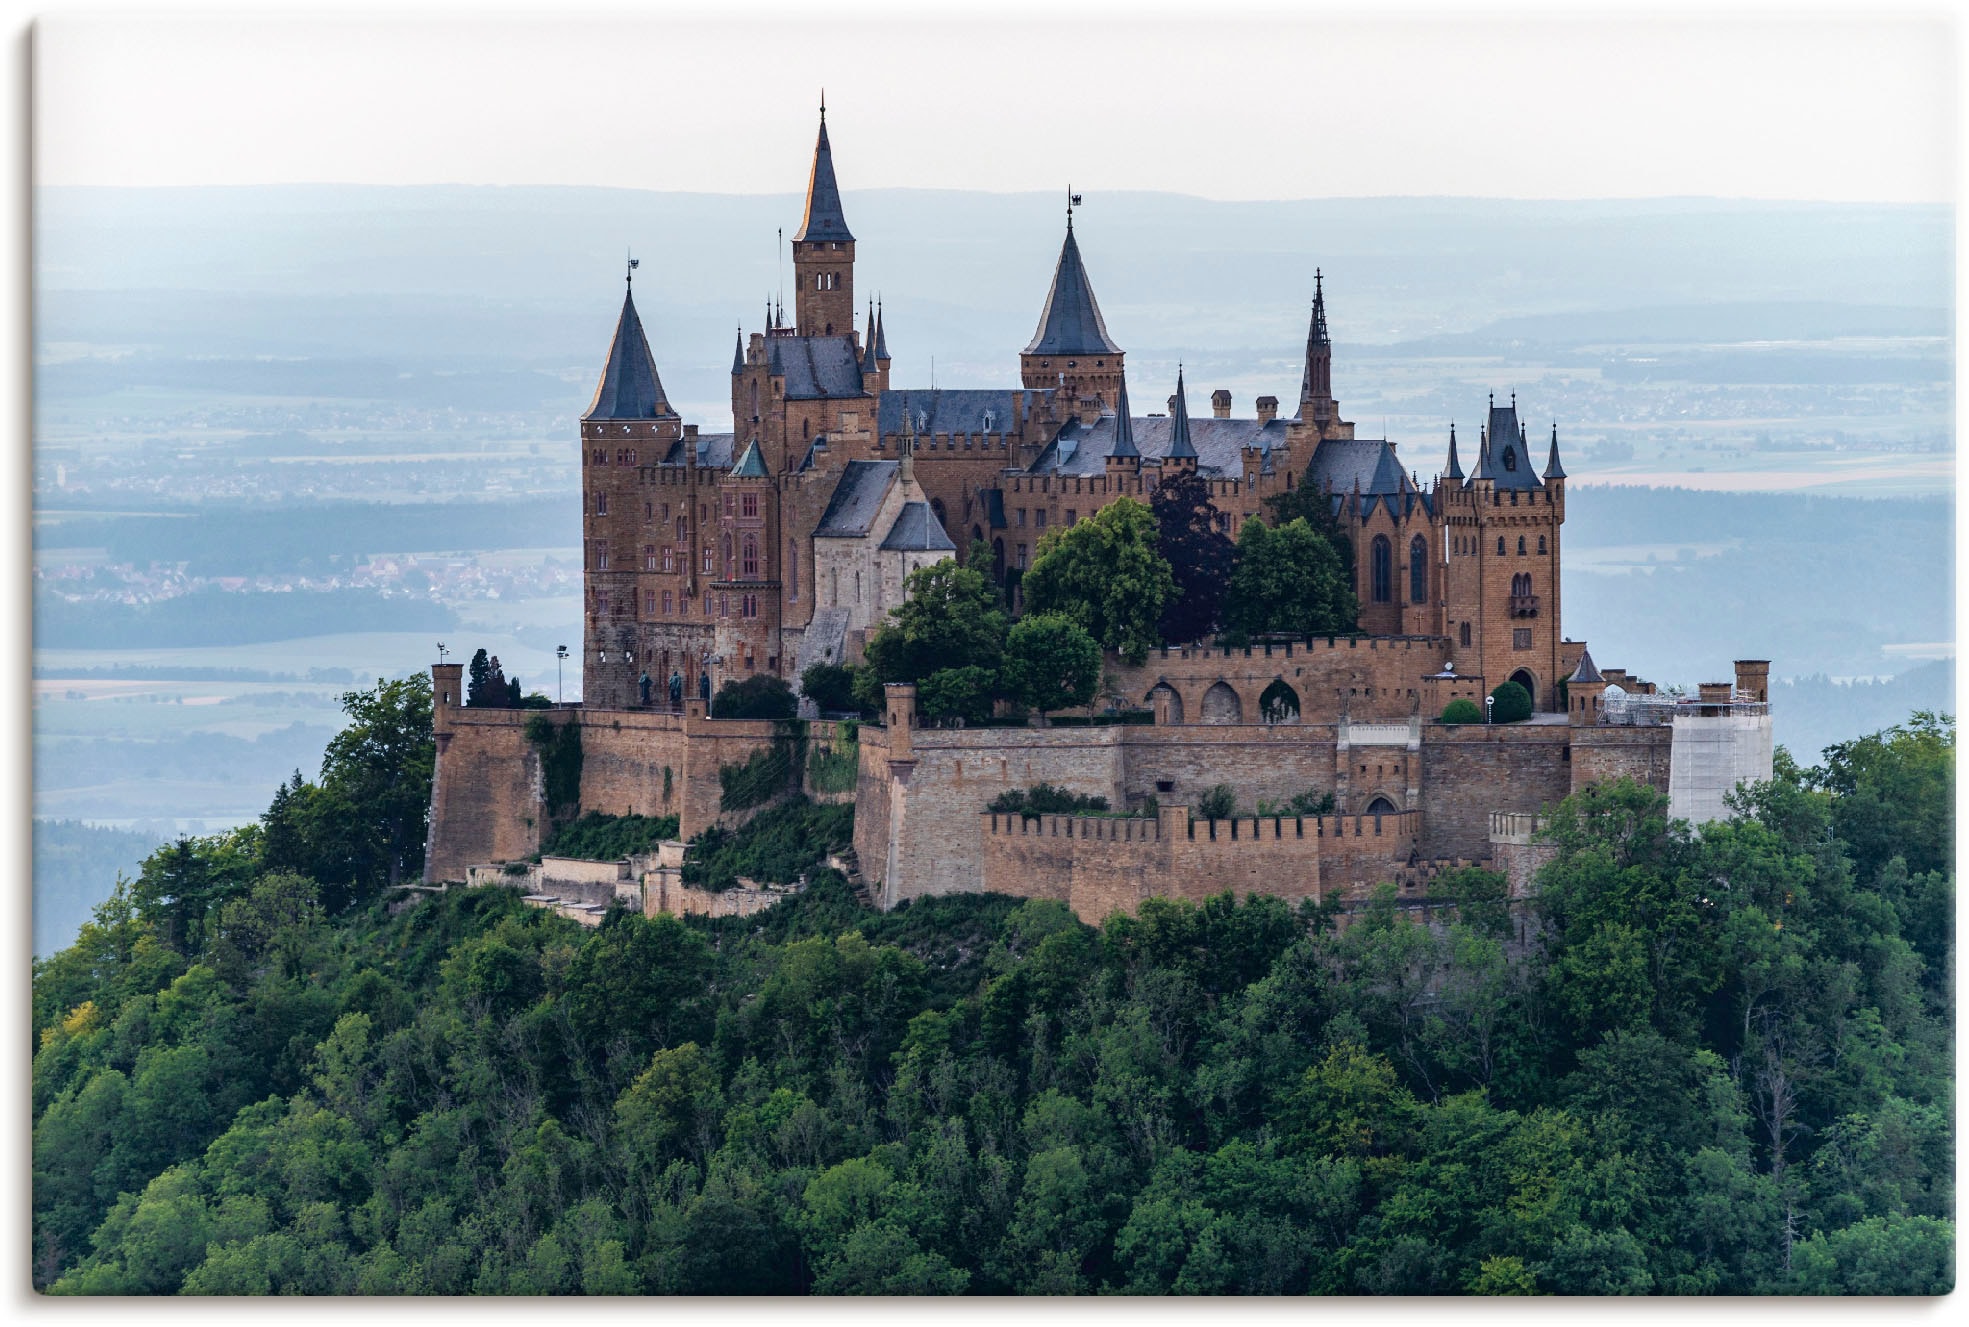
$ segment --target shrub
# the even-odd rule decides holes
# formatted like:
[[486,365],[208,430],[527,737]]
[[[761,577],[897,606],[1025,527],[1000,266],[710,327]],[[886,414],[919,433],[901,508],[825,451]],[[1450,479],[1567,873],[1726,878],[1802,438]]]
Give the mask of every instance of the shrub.
[[859,711],[861,707],[854,694],[855,670],[841,665],[822,663],[806,669],[801,676],[801,690],[822,713]]
[[1077,794],[1046,783],[1041,783],[1022,790],[1009,790],[994,798],[986,809],[991,812],[1005,814],[1020,814],[1028,818],[1051,814],[1079,814],[1089,812],[1106,812],[1111,808],[1108,799],[1099,796]]
[[1466,724],[1483,722],[1482,711],[1475,702],[1466,698],[1458,698],[1450,702],[1442,712],[1441,721],[1446,724]]
[[683,871],[683,882],[718,892],[735,886],[740,875],[761,883],[788,884],[821,864],[829,853],[843,851],[853,843],[853,804],[819,805],[799,799],[763,812],[735,831],[711,829],[694,841]]
[[793,718],[797,711],[797,704],[787,683],[775,675],[761,673],[739,680],[727,680],[716,695],[711,707],[711,717],[718,719],[753,719],[780,720]]
[[1199,798],[1196,808],[1196,817],[1205,820],[1228,819],[1235,815],[1236,805],[1235,792],[1229,784],[1219,783],[1208,790]]
[[542,771],[544,792],[550,816],[557,818],[578,809],[583,757],[580,722],[572,718],[561,724],[552,723],[545,711],[529,714],[523,729],[526,739],[537,751]]
[[633,815],[610,815],[591,810],[558,830],[542,843],[541,854],[599,861],[618,860],[631,854],[651,851],[661,841],[675,838],[679,828],[679,817],[675,815],[652,817]]
[[1532,702],[1530,694],[1518,683],[1507,681],[1495,688],[1491,694],[1493,703],[1490,718],[1493,723],[1514,723],[1529,718],[1532,713]]

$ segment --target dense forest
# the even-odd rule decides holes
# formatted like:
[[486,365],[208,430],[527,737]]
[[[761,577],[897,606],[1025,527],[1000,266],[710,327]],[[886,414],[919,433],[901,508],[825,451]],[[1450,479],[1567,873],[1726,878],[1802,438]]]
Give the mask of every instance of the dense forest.
[[1933,714],[1827,752],[1741,794],[1737,818],[1691,831],[1643,786],[1608,785],[1555,807],[1536,903],[1515,912],[1497,875],[1470,869],[1443,881],[1457,918],[1424,924],[1385,891],[1350,913],[1265,899],[1157,902],[1089,927],[1058,904],[977,894],[868,912],[833,872],[762,915],[713,921],[612,913],[595,929],[526,906],[511,889],[455,890],[405,905],[430,777],[428,682],[412,679],[347,696],[352,723],[326,753],[320,781],[286,785],[259,827],[163,847],[33,979],[34,1283],[54,1293],[1016,1293],[1937,1294],[1953,1286],[1953,723]]

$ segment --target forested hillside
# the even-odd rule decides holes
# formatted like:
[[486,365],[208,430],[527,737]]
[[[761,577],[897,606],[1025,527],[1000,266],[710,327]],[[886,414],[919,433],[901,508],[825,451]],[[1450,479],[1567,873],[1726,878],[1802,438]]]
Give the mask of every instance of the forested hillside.
[[[526,907],[512,890],[457,890],[390,913],[391,884],[413,872],[430,769],[428,693],[416,679],[348,697],[353,724],[327,753],[320,782],[289,785],[257,829],[165,847],[34,980],[34,1278],[54,1293],[1939,1293],[1953,1286],[1953,724],[1927,714],[1800,769],[1784,757],[1734,821],[1689,833],[1651,790],[1618,784],[1558,807],[1534,916],[1512,917],[1498,877],[1472,870],[1450,882],[1462,919],[1429,929],[1384,896],[1351,918],[1263,899],[1158,904],[1089,928],[1057,904],[982,895],[921,900],[884,915],[862,910],[837,875],[757,917],[706,921],[614,913],[596,930]],[[1519,920],[1543,931],[1528,960],[1505,957]]]

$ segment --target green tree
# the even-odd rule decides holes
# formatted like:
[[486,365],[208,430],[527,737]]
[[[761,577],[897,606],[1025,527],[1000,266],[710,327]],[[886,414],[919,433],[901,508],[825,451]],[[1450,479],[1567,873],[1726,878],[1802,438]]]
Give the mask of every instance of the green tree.
[[1301,519],[1275,529],[1256,519],[1247,521],[1240,532],[1225,613],[1226,627],[1247,637],[1272,633],[1303,635],[1353,632],[1358,618],[1358,603],[1333,546]]
[[1450,701],[1441,714],[1441,722],[1448,724],[1470,724],[1483,722],[1483,713],[1475,702],[1466,698],[1460,698]]
[[919,683],[941,670],[977,667],[996,673],[1003,659],[1006,623],[996,592],[981,572],[947,559],[912,572],[906,581],[907,597],[870,636],[865,649],[879,709],[880,683]]
[[1157,548],[1158,521],[1148,506],[1125,495],[1098,510],[1092,517],[1051,531],[1040,542],[1035,560],[1022,581],[1028,613],[1064,615],[1082,628],[1104,648],[1115,652],[1131,665],[1139,665],[1160,641],[1158,627],[1164,610],[1177,593],[1171,567]]
[[757,673],[743,679],[726,679],[711,704],[710,717],[721,719],[782,720],[793,718],[797,711],[797,703],[789,686],[783,679],[769,673]]
[[838,665],[822,663],[811,666],[801,676],[801,692],[810,699],[823,714],[857,710],[861,708],[854,695],[854,669]]
[[1084,629],[1068,617],[1058,614],[1031,614],[1011,627],[1007,642],[1004,689],[1013,700],[1043,713],[1085,705],[1092,700],[1099,684],[1101,668],[1101,647]]

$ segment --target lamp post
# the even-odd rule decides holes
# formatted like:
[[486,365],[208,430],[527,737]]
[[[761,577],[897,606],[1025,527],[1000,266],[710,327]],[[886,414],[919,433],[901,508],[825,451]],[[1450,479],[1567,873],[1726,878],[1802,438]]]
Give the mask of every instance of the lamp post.
[[444,642],[440,641],[435,644],[439,657],[440,664],[442,664],[448,655],[449,651]]
[[564,662],[569,654],[569,648],[563,643],[556,648],[557,670],[557,704],[564,704],[564,699],[562,675]]

